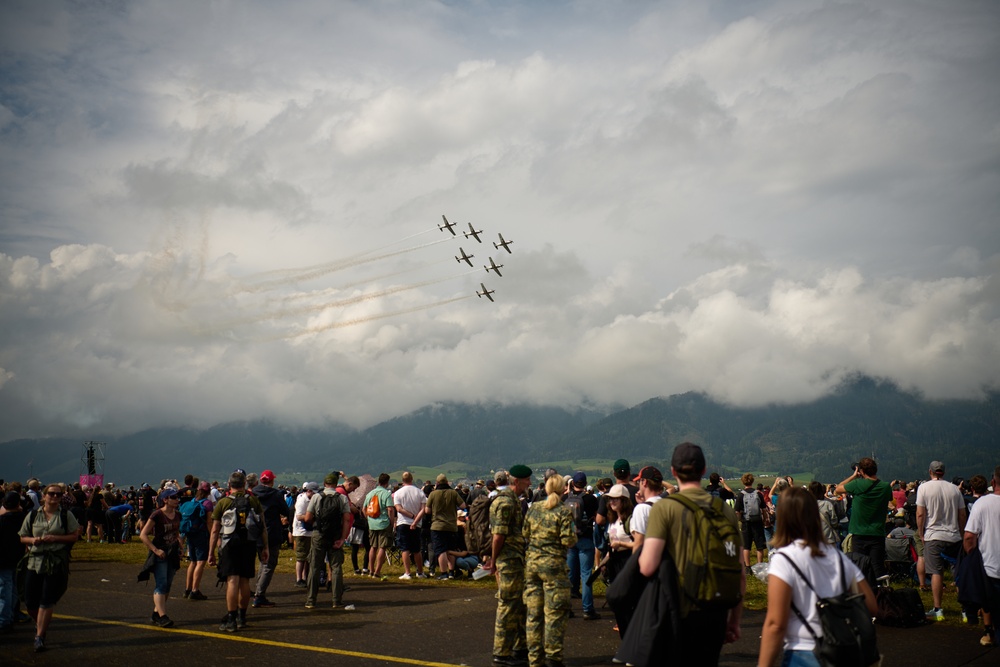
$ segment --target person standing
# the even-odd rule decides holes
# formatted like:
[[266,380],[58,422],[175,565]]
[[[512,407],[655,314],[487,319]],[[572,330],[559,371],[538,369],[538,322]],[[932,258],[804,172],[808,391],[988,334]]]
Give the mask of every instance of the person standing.
[[[993,493],[982,496],[973,504],[963,536],[964,546],[967,553],[978,547],[982,557],[984,568],[994,603],[1000,601],[1000,465],[994,469],[992,480]],[[995,605],[991,612],[984,611],[984,633],[980,640],[981,646],[994,646],[996,642],[995,617],[998,610]]]
[[932,461],[929,467],[930,480],[920,485],[917,491],[916,507],[917,530],[924,544],[925,573],[931,575],[932,596],[934,607],[926,613],[928,619],[938,621],[944,618],[942,607],[944,557],[957,558],[963,539],[967,516],[965,502],[959,487],[943,479],[945,467],[941,461]]
[[433,555],[440,569],[439,579],[447,579],[455,576],[453,572],[453,560],[447,552],[461,550],[462,546],[458,536],[457,511],[467,507],[459,494],[449,486],[447,477],[442,473],[437,476],[434,490],[427,496],[426,511],[431,517],[431,539]]
[[872,458],[864,457],[856,464],[853,474],[836,486],[836,493],[849,493],[853,497],[849,531],[852,535],[851,552],[868,556],[876,578],[886,574],[885,567],[886,554],[885,549],[885,527],[888,504],[892,497],[891,486],[877,477],[878,469],[877,463]]
[[21,541],[19,532],[24,520],[24,513],[21,507],[21,498],[16,492],[10,491],[4,495],[0,516],[0,632],[6,632],[13,629],[15,609],[19,607],[15,583],[15,575],[16,569],[25,551],[25,546]]
[[[246,472],[237,469],[229,477],[230,494],[220,498],[213,510],[209,550],[209,566],[215,565],[218,561],[218,577],[226,582],[226,597],[227,613],[219,628],[228,633],[246,627],[246,613],[250,603],[250,579],[254,577],[257,558],[257,535],[262,532],[264,547],[261,555],[265,561],[269,556],[266,530],[262,518],[262,507],[259,500],[246,492]],[[219,545],[217,561],[215,552]]]
[[752,546],[756,548],[757,563],[762,563],[767,553],[767,545],[765,537],[764,516],[766,509],[766,502],[763,493],[754,488],[755,476],[749,472],[743,474],[741,478],[743,488],[740,494],[735,497],[734,509],[741,524],[741,531],[743,563],[747,573],[751,572],[750,550]]
[[[670,557],[677,573],[683,574],[687,570],[690,541],[698,538],[694,513],[684,501],[673,496],[681,496],[689,502],[704,508],[713,508],[717,502],[734,535],[739,533],[736,517],[731,507],[710,495],[701,487],[701,480],[707,467],[702,449],[693,443],[682,443],[675,448],[671,460],[671,473],[677,479],[680,492],[655,504],[650,513],[646,535],[639,558],[639,568],[644,577],[658,576],[662,559]],[[672,646],[670,656],[677,664],[706,665],[717,665],[723,644],[737,641],[740,636],[740,622],[742,615],[742,600],[729,609],[700,609],[683,595],[680,607],[680,640]],[[745,592],[745,571],[739,565],[738,547],[734,539],[732,547],[736,567],[739,571],[739,594]],[[662,655],[665,648],[660,646],[652,646],[652,655]]]
[[294,540],[296,588],[307,588],[306,578],[309,568],[309,559],[313,530],[311,525],[305,523],[305,515],[308,504],[311,499],[320,488],[316,482],[306,482],[295,500],[292,534]]
[[389,474],[383,472],[378,477],[377,486],[366,495],[364,503],[369,532],[370,550],[368,556],[369,569],[371,576],[378,579],[382,578],[381,570],[386,558],[386,551],[393,546],[395,510],[391,493],[388,489],[390,478]]
[[[255,608],[276,606],[266,596],[267,589],[273,577],[280,553],[281,546],[289,519],[290,511],[281,491],[274,488],[275,474],[269,469],[262,472],[259,477],[259,482],[252,490],[253,495],[260,501],[266,531],[258,538],[257,549],[261,566],[252,604]],[[265,536],[269,542],[264,543]]]
[[207,481],[201,481],[198,486],[195,497],[187,503],[198,503],[188,508],[178,508],[181,514],[183,527],[185,511],[189,513],[189,524],[188,531],[185,535],[189,562],[185,575],[185,589],[184,598],[197,601],[209,599],[200,591],[200,586],[208,559],[210,533],[208,523],[208,519],[211,515],[214,506],[209,496],[211,487]]
[[402,485],[393,495],[393,502],[396,513],[396,540],[402,552],[402,560],[405,573],[398,578],[408,580],[414,576],[411,572],[411,561],[415,561],[416,577],[421,579],[425,576],[423,570],[423,562],[420,551],[420,540],[421,522],[426,510],[426,497],[420,489],[413,485],[413,477],[411,472],[405,470],[402,475]]
[[567,549],[567,559],[572,597],[581,597],[583,617],[587,621],[600,619],[600,614],[595,610],[592,585],[590,581],[590,575],[594,569],[595,555],[594,532],[594,522],[598,507],[598,500],[594,495],[586,492],[587,476],[583,471],[576,471],[573,476],[570,489],[566,499],[567,510],[574,505],[579,505],[579,516],[576,522],[577,541]]
[[531,469],[524,465],[519,464],[512,467],[508,475],[508,485],[499,492],[490,507],[490,529],[493,536],[491,557],[484,568],[489,572],[495,572],[498,585],[493,657],[494,665],[521,665],[527,656],[527,649],[525,632],[526,610],[523,598],[525,582],[525,550],[522,532],[523,519],[520,497],[531,485]]
[[344,590],[342,569],[344,560],[343,545],[346,541],[350,528],[350,506],[347,496],[337,491],[339,472],[331,472],[325,477],[323,493],[312,496],[307,507],[304,520],[314,526],[307,584],[306,609],[313,609],[317,601],[320,579],[327,561],[330,567],[330,580],[333,598],[333,609],[341,607]]
[[29,547],[29,556],[24,587],[25,595],[25,604],[29,614],[36,623],[34,646],[36,652],[44,651],[48,628],[56,605],[68,587],[70,549],[78,539],[80,526],[73,514],[59,508],[64,490],[59,484],[51,484],[45,488],[40,508],[27,514],[19,532],[21,543]]
[[577,528],[572,511],[561,502],[566,483],[560,475],[552,474],[545,483],[546,500],[532,503],[523,521],[523,537],[526,545],[523,601],[526,609],[526,638],[530,667],[562,667],[564,633],[570,610],[570,583],[567,573],[567,550],[578,542]]

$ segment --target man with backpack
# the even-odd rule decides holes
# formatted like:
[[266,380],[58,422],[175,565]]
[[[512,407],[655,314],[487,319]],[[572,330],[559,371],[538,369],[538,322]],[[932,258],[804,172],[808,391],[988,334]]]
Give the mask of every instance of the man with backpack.
[[589,578],[594,569],[595,550],[594,543],[594,518],[597,514],[598,504],[597,498],[586,491],[587,477],[583,471],[577,471],[572,475],[571,486],[563,502],[573,513],[578,542],[567,550],[567,560],[572,598],[581,598],[584,620],[600,620],[600,614],[595,611],[592,586]]
[[209,531],[208,522],[213,506],[209,497],[210,485],[204,481],[199,484],[194,498],[180,505],[179,511],[181,519],[179,532],[186,541],[188,555],[190,563],[185,574],[186,581],[184,598],[196,601],[208,599],[200,590],[200,584],[208,558],[209,546]]
[[755,476],[749,472],[743,474],[741,478],[744,487],[736,497],[734,505],[734,509],[741,524],[742,553],[744,565],[747,573],[751,573],[750,551],[752,545],[756,548],[757,563],[763,563],[767,553],[767,545],[765,537],[764,514],[767,510],[766,502],[762,493],[754,488]]
[[281,546],[284,541],[291,513],[290,509],[285,501],[283,492],[274,488],[275,474],[270,470],[264,470],[259,477],[259,483],[252,489],[252,493],[260,502],[263,512],[263,518],[266,529],[266,536],[269,541],[265,545],[263,535],[258,541],[257,547],[261,566],[252,604],[255,608],[276,606],[265,595],[277,565]]
[[[737,520],[733,509],[721,500],[708,494],[700,485],[707,466],[702,449],[693,443],[682,443],[675,448],[671,462],[671,473],[678,481],[680,491],[658,502],[652,507],[639,564],[642,575],[652,578],[660,573],[661,561],[668,557],[675,567],[680,601],[680,640],[669,647],[656,645],[653,655],[666,655],[669,649],[672,660],[697,665],[713,665],[718,663],[722,645],[739,640],[743,596],[745,589],[745,572],[740,563]],[[671,633],[654,633],[660,642]]]
[[[209,549],[209,566],[218,563],[218,578],[226,581],[226,595],[227,613],[220,626],[221,631],[232,632],[246,627],[246,613],[250,603],[250,579],[254,577],[257,558],[257,540],[260,536],[264,542],[262,556],[266,559],[268,555],[267,531],[262,520],[262,507],[259,500],[246,492],[246,472],[237,469],[229,477],[230,495],[221,498],[215,506],[212,515],[212,526]],[[215,553],[219,545],[218,560]]]
[[332,471],[325,477],[323,492],[315,495],[309,500],[304,519],[305,523],[313,525],[313,531],[307,587],[306,609],[315,609],[320,583],[320,578],[325,569],[325,561],[329,562],[331,573],[331,584],[333,599],[332,608],[341,608],[344,589],[342,568],[344,560],[343,546],[347,539],[350,528],[350,505],[347,497],[336,490],[340,474]]
[[390,478],[389,474],[384,472],[379,475],[376,487],[366,495],[364,507],[368,525],[369,533],[370,550],[368,556],[369,570],[372,578],[382,579],[381,569],[386,559],[386,553],[394,544],[395,507],[392,499],[392,495],[388,488]]

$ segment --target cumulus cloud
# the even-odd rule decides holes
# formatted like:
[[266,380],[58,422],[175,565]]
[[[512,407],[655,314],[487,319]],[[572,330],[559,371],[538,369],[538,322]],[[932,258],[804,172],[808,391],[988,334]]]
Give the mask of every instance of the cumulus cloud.
[[[361,427],[437,400],[525,400],[552,405],[629,404],[657,395],[699,390],[739,405],[819,397],[847,373],[887,376],[934,397],[971,396],[998,383],[996,344],[1000,128],[992,111],[1000,100],[996,7],[961,1],[945,9],[903,1],[806,3],[772,0],[754,5],[670,3],[298,3],[293,11],[260,1],[233,7],[200,3],[5,3],[0,10],[1,59],[0,268],[0,408],[8,436],[216,422],[262,416],[298,424],[342,420]],[[437,231],[441,214],[486,230],[483,244]],[[481,271],[490,254],[505,265],[503,278]],[[492,247],[498,231],[515,242],[511,256]],[[473,269],[454,263],[459,246],[476,255]],[[475,296],[481,281],[497,292],[495,305]]]

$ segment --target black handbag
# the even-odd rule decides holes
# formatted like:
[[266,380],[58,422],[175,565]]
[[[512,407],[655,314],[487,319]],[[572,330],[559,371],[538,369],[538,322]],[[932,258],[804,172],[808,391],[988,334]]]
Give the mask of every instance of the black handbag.
[[837,551],[838,568],[843,592],[833,597],[821,598],[806,577],[790,557],[780,552],[788,561],[817,598],[817,610],[822,631],[821,635],[816,632],[792,602],[791,608],[816,642],[814,653],[819,663],[825,667],[868,667],[879,662],[880,658],[877,646],[875,626],[866,606],[863,594],[852,594],[846,580],[842,556]]

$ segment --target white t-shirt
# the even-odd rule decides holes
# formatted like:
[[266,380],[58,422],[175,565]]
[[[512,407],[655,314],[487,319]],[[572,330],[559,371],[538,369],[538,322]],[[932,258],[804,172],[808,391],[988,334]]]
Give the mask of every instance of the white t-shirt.
[[[300,492],[296,498],[294,509],[295,516],[305,515],[310,500],[308,492]],[[309,537],[313,535],[313,530],[307,530],[303,522],[296,518],[293,522],[292,533],[293,537]]]
[[[820,597],[831,597],[843,593],[839,572],[838,559],[843,565],[844,579],[849,587],[853,581],[860,582],[865,578],[858,567],[833,546],[824,543],[819,547],[825,556],[814,558],[802,541],[798,541],[770,553],[768,576],[780,579],[792,588],[792,601],[801,614],[805,617],[815,633],[822,636],[822,629],[816,607],[817,597],[784,556],[776,554],[785,554],[791,558],[803,573]],[[812,634],[803,625],[794,611],[790,610],[785,638],[785,650],[812,651],[815,645]]]
[[963,538],[959,528],[959,511],[965,509],[965,503],[960,490],[957,486],[942,479],[926,481],[917,488],[916,507],[926,507],[926,513],[924,541],[936,541],[953,542],[959,541]]
[[980,497],[973,505],[965,530],[978,536],[979,548],[983,557],[984,567],[989,577],[1000,578],[1000,496],[993,494]]
[[638,503],[634,509],[630,522],[630,528],[632,532],[638,533],[644,536],[646,532],[650,510],[652,509],[652,504],[646,504],[646,502],[654,504],[662,498],[658,495],[642,503]]
[[413,516],[406,516],[397,512],[397,517],[396,526],[402,525],[408,526],[413,524],[413,519],[426,504],[426,497],[422,490],[413,485],[402,485],[393,495],[393,503],[400,506]]

